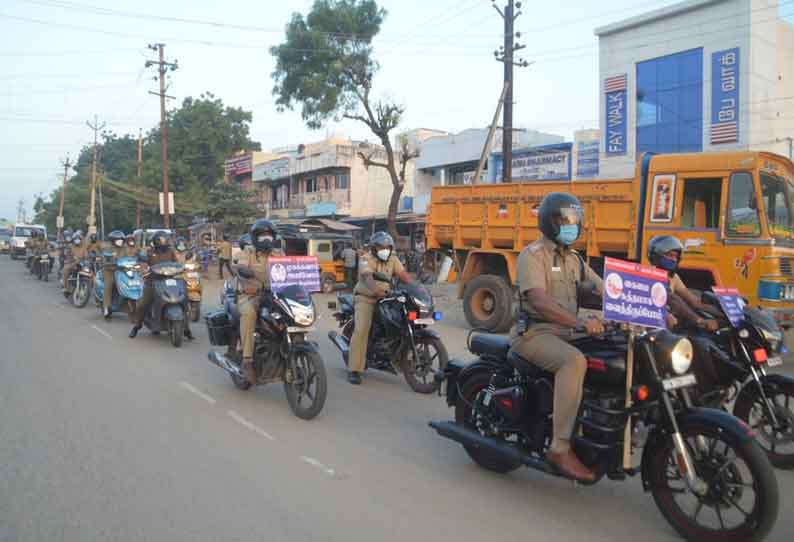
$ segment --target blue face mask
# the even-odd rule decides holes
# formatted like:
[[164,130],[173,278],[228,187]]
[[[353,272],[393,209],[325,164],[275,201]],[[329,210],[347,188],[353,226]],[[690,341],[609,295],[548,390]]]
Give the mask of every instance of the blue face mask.
[[669,271],[673,271],[677,270],[678,262],[676,259],[665,256],[661,256],[658,263],[658,266],[663,269]]
[[561,225],[559,233],[557,236],[556,241],[564,245],[569,246],[578,238],[579,234],[579,226],[575,224],[570,224],[568,225]]

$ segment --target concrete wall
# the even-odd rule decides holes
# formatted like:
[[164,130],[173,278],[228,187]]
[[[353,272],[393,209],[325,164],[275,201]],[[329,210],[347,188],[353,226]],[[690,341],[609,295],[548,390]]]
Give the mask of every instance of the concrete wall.
[[[352,161],[350,170],[351,182],[351,208],[350,217],[366,217],[386,214],[390,197],[392,192],[392,186],[388,171],[380,167],[365,167],[362,159],[358,156]],[[373,160],[386,161],[385,151],[382,150],[372,157]],[[363,151],[368,154],[372,149]]]

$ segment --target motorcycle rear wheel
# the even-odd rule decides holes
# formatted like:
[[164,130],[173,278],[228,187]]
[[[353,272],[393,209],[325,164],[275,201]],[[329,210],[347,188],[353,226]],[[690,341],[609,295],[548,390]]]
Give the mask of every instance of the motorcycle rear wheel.
[[778,424],[774,426],[756,384],[752,382],[742,392],[737,399],[733,411],[734,415],[748,424],[755,432],[757,442],[766,453],[772,465],[778,468],[788,470],[794,469],[794,386],[787,383],[777,383],[766,385],[764,391],[768,399],[773,403],[774,411]]
[[[700,426],[683,429],[682,436],[688,447],[697,473],[710,487],[704,497],[693,493],[682,479],[676,464],[676,452],[671,437],[662,443],[649,459],[650,484],[653,498],[662,514],[678,533],[687,540],[731,542],[763,540],[772,528],[777,518],[779,503],[778,487],[773,468],[760,446],[753,439],[739,443],[731,442],[715,427]],[[698,438],[705,439],[706,449],[703,453],[695,453]],[[687,497],[691,502],[683,506],[677,498]],[[727,520],[738,517],[739,523],[731,522],[729,528]],[[701,523],[698,518],[710,520],[709,524]],[[753,497],[748,504],[746,497]]]
[[191,321],[195,323],[199,321],[201,312],[201,301],[191,301],[189,307]]
[[[491,375],[486,373],[478,373],[460,384],[461,388],[455,408],[455,420],[457,424],[478,432],[480,432],[473,418],[473,411],[472,407],[479,393],[490,385]],[[464,449],[474,462],[487,470],[501,474],[506,474],[519,468],[521,464],[515,461],[507,461],[482,449],[464,445]]]
[[327,377],[322,357],[316,352],[298,351],[293,354],[294,358],[290,371],[292,371],[292,382],[284,381],[284,387],[288,402],[294,414],[303,420],[310,420],[317,416],[323,409],[327,393]]

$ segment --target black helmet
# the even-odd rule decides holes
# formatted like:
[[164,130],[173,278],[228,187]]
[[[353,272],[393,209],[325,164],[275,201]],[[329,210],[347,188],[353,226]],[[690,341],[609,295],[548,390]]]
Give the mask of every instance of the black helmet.
[[251,242],[257,251],[267,252],[271,251],[277,234],[275,225],[270,220],[264,219],[259,219],[251,226],[250,230]]
[[[660,235],[652,238],[648,244],[647,255],[651,265],[667,270],[669,272],[674,272],[677,268],[683,252],[684,248],[681,242],[675,237],[671,235]],[[671,251],[677,252],[678,257],[674,262],[664,256]]]
[[578,199],[571,194],[558,192],[554,192],[545,196],[540,205],[538,212],[538,220],[539,228],[546,238],[558,243],[561,242],[559,238],[561,225],[577,225],[577,230],[576,237],[570,242],[563,244],[569,244],[577,239],[581,235],[583,212],[582,207]]
[[157,251],[163,252],[167,251],[170,246],[169,236],[167,232],[161,230],[154,233],[151,240],[151,246]]
[[90,233],[88,237],[89,244],[90,243],[94,243],[97,241],[97,237],[96,233]]
[[175,248],[178,252],[183,252],[187,251],[188,247],[187,246],[187,240],[182,236],[181,236],[176,239]]
[[82,236],[80,231],[77,231],[79,232],[75,232],[71,237],[71,243],[77,246],[81,244],[82,242]]
[[222,235],[222,239],[225,241],[228,241],[229,239],[229,234],[224,232]]
[[111,243],[113,245],[117,247],[122,247],[125,240],[125,236],[123,232],[118,230],[114,230],[109,234],[108,239]]

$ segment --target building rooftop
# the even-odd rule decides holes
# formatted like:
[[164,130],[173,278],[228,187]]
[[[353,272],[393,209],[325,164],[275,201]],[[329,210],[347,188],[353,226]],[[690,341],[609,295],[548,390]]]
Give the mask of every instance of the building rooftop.
[[659,20],[683,14],[714,4],[725,2],[727,0],[686,0],[676,4],[658,9],[617,22],[596,28],[594,34],[599,37],[620,32]]

